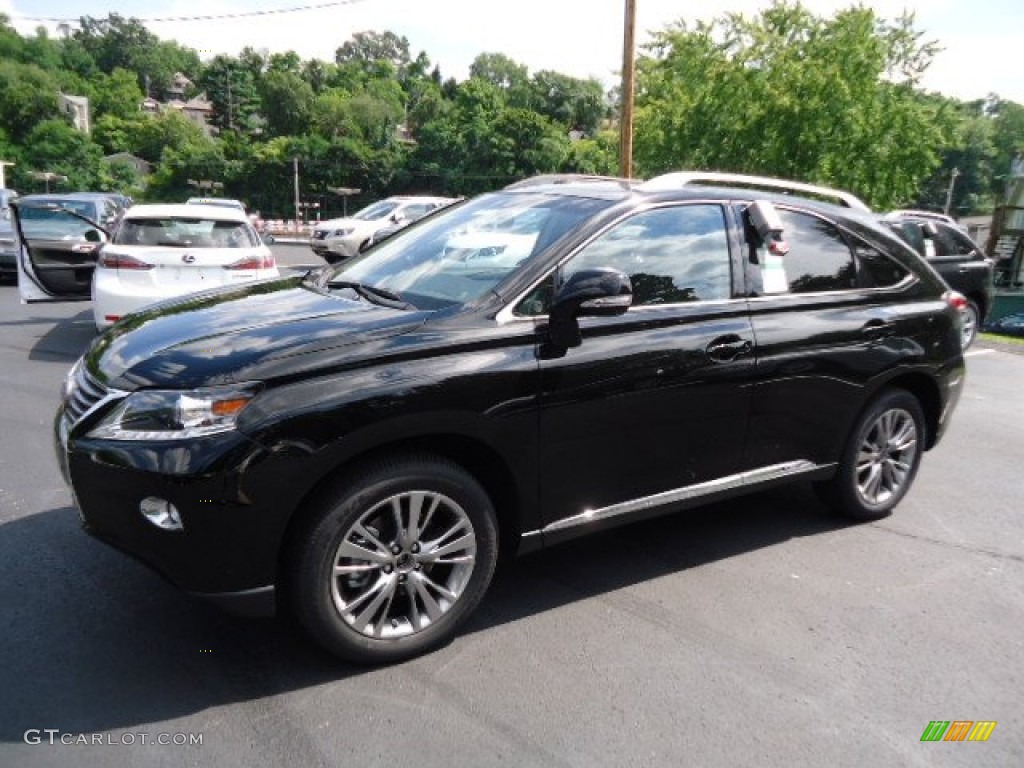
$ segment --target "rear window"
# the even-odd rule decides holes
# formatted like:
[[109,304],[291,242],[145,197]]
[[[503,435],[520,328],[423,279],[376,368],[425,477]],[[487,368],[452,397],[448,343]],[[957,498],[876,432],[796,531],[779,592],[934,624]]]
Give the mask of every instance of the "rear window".
[[259,245],[259,241],[251,227],[243,222],[196,218],[161,217],[157,218],[130,218],[124,220],[114,239],[114,243],[122,245],[180,247],[233,248],[251,247]]

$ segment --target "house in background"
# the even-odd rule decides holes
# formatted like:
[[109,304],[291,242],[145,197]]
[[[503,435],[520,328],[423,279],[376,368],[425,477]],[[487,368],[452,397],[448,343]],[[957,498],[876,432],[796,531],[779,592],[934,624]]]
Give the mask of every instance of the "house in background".
[[189,120],[202,129],[205,135],[209,137],[217,134],[217,130],[210,122],[214,109],[212,103],[207,100],[204,93],[197,94],[191,98],[186,99],[186,95],[193,86],[192,81],[181,72],[176,72],[170,83],[164,90],[167,100],[163,103],[148,95],[140,104],[140,110],[148,114],[160,114],[170,110],[176,110]]
[[89,101],[87,97],[81,96],[68,95],[63,93],[58,93],[58,101],[60,109],[71,117],[73,126],[78,130],[86,134],[90,133],[91,129],[89,106]]

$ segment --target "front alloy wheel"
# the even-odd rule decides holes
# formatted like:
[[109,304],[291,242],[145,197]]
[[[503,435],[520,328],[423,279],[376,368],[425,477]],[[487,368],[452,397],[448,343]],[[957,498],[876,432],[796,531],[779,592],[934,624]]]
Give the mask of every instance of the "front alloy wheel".
[[442,494],[424,490],[416,490],[395,495],[379,503],[364,514],[345,532],[336,550],[330,589],[335,609],[345,622],[356,631],[370,638],[396,638],[412,635],[441,620],[462,596],[476,566],[476,537],[472,522],[459,504]]
[[477,481],[462,468],[437,456],[409,456],[364,466],[323,498],[293,543],[291,597],[298,618],[315,639],[331,651],[350,660],[367,663],[393,662],[424,652],[450,639],[458,626],[479,603],[491,579],[497,559],[497,524],[491,500]]

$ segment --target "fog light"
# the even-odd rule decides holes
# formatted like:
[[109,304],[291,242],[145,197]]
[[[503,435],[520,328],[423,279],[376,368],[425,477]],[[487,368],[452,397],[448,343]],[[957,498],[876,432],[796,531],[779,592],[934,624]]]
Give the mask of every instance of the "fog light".
[[183,531],[183,526],[179,512],[173,504],[166,500],[154,497],[148,497],[140,502],[139,510],[147,520],[155,526],[161,529],[171,531]]

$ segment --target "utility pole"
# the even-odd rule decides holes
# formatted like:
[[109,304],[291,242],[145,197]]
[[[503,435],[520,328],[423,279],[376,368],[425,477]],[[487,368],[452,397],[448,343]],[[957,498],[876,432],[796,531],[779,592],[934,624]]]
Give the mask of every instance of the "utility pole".
[[301,209],[298,164],[298,158],[293,156],[294,195],[296,230],[301,219]]
[[15,165],[15,163],[7,161],[0,161],[0,189],[6,188],[6,167]]
[[625,0],[624,33],[620,120],[620,175],[627,178],[632,178],[633,118],[634,94],[634,49],[636,0]]
[[943,213],[948,216],[950,213],[951,204],[956,180],[960,174],[959,168],[955,167],[952,170]]

